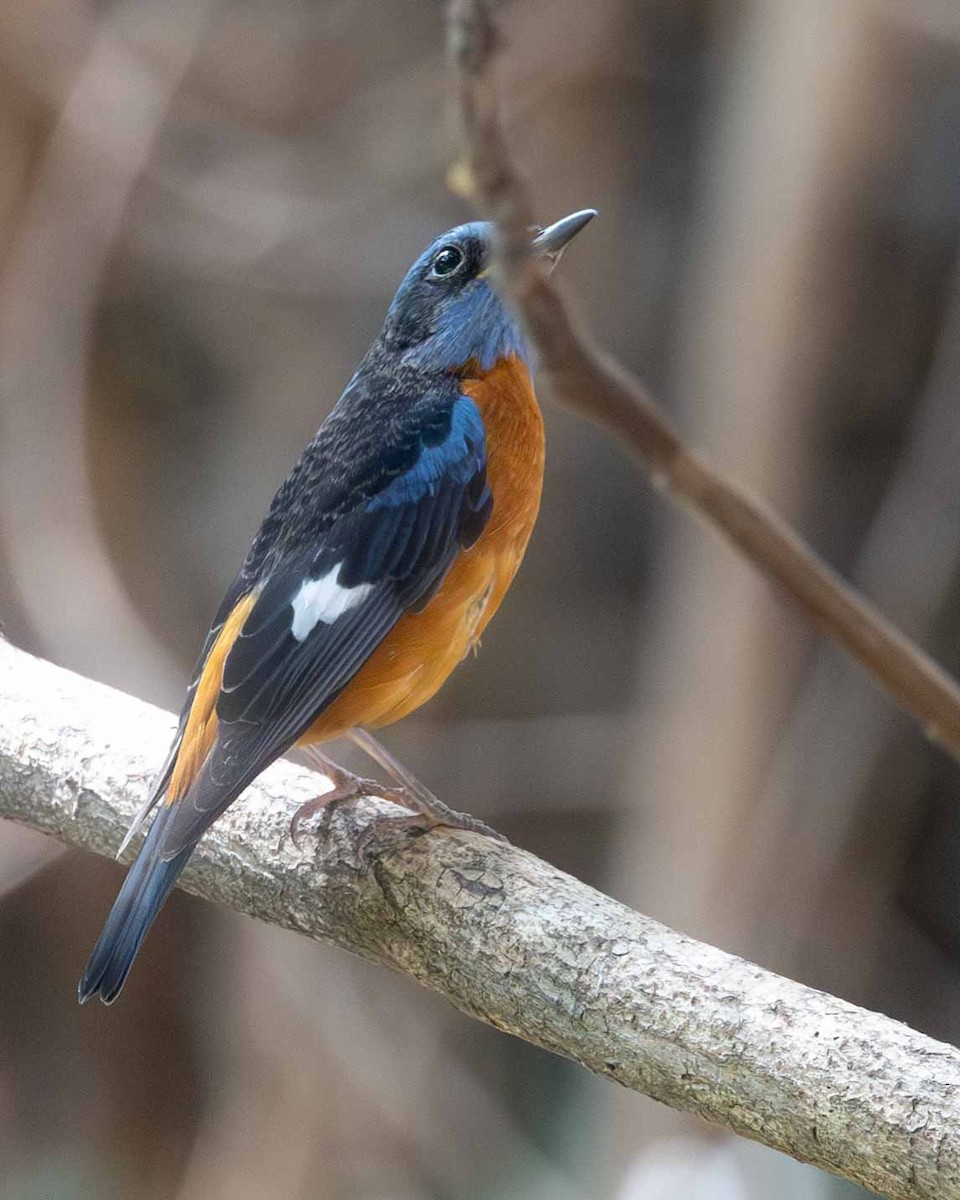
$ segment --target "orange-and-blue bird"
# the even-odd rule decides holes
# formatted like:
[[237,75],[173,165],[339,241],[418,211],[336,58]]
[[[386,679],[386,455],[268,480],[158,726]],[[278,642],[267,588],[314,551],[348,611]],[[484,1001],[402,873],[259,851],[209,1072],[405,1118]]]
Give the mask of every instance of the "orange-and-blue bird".
[[[539,509],[544,461],[544,427],[531,382],[530,363],[519,328],[488,279],[494,227],[475,221],[453,229],[432,243],[410,268],[388,310],[382,329],[343,394],[278,491],[205,640],[167,758],[120,852],[155,805],[164,801],[129,872],[80,981],[79,999],[115,1000],[153,920],[204,832],[268,764],[295,746],[313,746],[349,734],[387,769],[402,789],[394,794],[426,828],[439,824],[486,830],[478,820],[445,808],[366,732],[398,720],[429,700],[478,640],[497,610],[522,560]],[[553,262],[595,213],[586,209],[561,220],[533,236],[532,251]],[[352,797],[346,773],[330,769],[343,799]]]

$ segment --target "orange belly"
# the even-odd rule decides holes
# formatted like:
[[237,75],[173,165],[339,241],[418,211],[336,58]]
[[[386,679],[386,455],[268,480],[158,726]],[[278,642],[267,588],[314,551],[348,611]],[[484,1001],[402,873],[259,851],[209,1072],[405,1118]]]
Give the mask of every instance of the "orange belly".
[[487,476],[493,499],[492,515],[485,530],[471,549],[460,554],[433,599],[422,612],[405,614],[337,699],[319,717],[297,744],[306,744],[334,739],[355,726],[378,727],[400,719],[430,699],[478,640],[503,599],[522,560],[539,509],[544,463],[544,437],[542,420],[527,368],[519,358],[510,356],[480,378],[465,378],[462,387],[477,405],[486,426]]

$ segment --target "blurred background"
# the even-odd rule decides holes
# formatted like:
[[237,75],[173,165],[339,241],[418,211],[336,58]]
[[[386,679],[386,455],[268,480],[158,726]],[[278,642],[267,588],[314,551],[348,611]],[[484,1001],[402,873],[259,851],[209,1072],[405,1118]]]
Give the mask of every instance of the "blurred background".
[[[0,11],[0,617],[13,643],[173,709],[208,622],[278,483],[352,374],[408,264],[435,234],[472,214],[445,186],[457,146],[447,96],[442,7],[432,0],[7,0]],[[956,674],[960,666],[960,10],[949,0],[533,0],[503,8],[510,49],[502,73],[511,135],[546,221],[590,204],[602,214],[565,257],[560,276],[598,335],[652,386],[689,439],[784,513],[815,546]],[[660,499],[610,441],[545,401],[549,450],[543,512],[524,570],[482,648],[427,710],[385,734],[385,742],[451,805],[483,815],[515,841],[670,925],[954,1042],[960,1038],[960,773],[789,605],[701,526]],[[132,1197],[402,1200],[850,1200],[865,1193],[636,1096],[470,1021],[412,983],[338,952],[177,894],[158,923],[118,1005],[76,1007],[75,982],[123,874],[119,867],[0,824],[0,1196],[16,1200]]]

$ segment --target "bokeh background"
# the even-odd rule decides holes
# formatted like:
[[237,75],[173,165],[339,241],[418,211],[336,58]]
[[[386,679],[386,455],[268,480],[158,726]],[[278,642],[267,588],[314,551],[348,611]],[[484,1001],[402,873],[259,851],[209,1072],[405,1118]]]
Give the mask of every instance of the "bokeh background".
[[[407,265],[431,237],[470,213],[445,185],[456,150],[439,4],[423,0],[7,0],[0,10],[0,610],[5,636],[40,655],[173,709],[207,623],[275,487],[350,377]],[[688,438],[780,510],[836,565],[955,673],[960,669],[960,12],[952,0],[532,0],[503,8],[510,49],[502,74],[511,135],[546,221],[589,204],[602,214],[563,259],[562,280],[601,339],[651,384]],[[960,1036],[960,772],[723,544],[655,494],[615,445],[545,400],[550,451],[543,514],[523,571],[482,649],[433,704],[384,739],[447,802],[486,817],[516,841],[671,925],[955,1042]],[[471,1022],[414,985],[338,952],[177,894],[156,927],[118,1005],[76,1007],[75,982],[121,878],[121,868],[0,824],[0,1196],[16,1200],[322,1198],[360,1200],[851,1200],[860,1191],[663,1108]]]

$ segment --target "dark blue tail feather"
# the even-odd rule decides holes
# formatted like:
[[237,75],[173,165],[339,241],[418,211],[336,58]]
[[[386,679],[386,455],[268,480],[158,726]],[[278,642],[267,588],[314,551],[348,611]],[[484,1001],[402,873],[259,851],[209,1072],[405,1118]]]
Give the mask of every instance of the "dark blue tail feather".
[[79,999],[82,1004],[98,993],[104,1003],[112,1003],[119,993],[147,932],[192,852],[192,845],[167,862],[160,857],[160,845],[169,810],[164,807],[157,815],[138,856],[128,873],[82,976],[78,990]]

